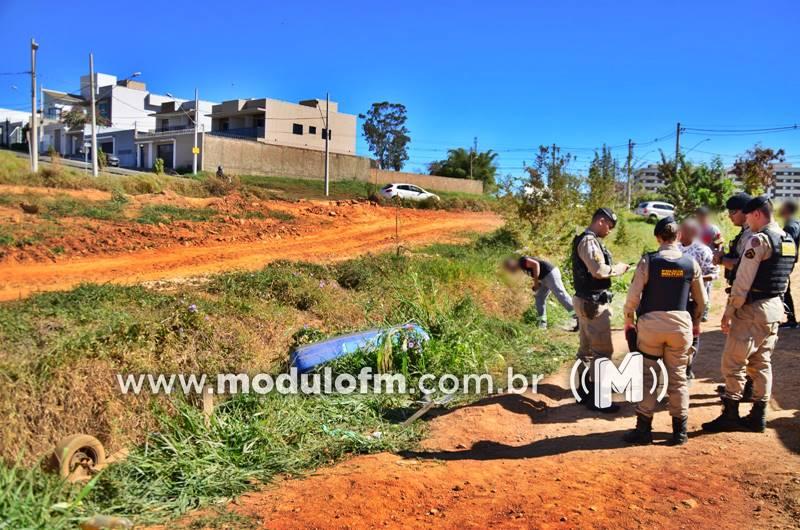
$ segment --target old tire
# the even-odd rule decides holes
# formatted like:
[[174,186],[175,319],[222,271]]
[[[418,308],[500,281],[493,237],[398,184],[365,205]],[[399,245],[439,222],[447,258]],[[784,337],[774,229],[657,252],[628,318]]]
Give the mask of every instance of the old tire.
[[77,434],[63,438],[55,448],[54,453],[59,475],[71,482],[90,479],[91,475],[91,470],[96,469],[105,464],[106,456],[102,444],[93,436],[82,434]]

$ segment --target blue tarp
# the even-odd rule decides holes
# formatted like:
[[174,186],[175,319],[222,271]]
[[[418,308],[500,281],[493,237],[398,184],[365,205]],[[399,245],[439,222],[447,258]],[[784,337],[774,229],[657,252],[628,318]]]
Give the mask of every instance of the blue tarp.
[[377,348],[381,343],[384,336],[396,330],[401,330],[407,333],[417,335],[422,342],[429,340],[429,336],[425,330],[416,324],[410,323],[388,328],[376,328],[335,337],[318,343],[301,346],[290,354],[290,366],[297,367],[299,373],[304,373],[312,370],[319,365],[327,362],[353,353],[359,350],[369,350]]

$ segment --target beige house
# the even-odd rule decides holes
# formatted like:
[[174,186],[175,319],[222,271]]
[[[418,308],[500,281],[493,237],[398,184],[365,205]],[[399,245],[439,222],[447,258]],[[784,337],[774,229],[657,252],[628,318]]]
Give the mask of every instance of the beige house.
[[[256,140],[270,144],[318,150],[324,150],[326,129],[325,125],[326,105],[325,100],[314,99],[301,101],[297,104],[269,98],[243,100],[230,100],[214,106],[210,115],[212,123],[210,133],[215,135]],[[335,153],[356,154],[356,115],[342,113],[338,111],[338,104],[330,101],[330,150]]]

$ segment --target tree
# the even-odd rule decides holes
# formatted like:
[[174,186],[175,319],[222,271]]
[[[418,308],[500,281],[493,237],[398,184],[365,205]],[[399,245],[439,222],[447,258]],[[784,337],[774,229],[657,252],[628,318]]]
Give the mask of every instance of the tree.
[[591,163],[589,170],[587,182],[589,187],[589,193],[587,198],[586,207],[587,212],[592,213],[601,207],[612,207],[616,202],[617,193],[616,184],[618,169],[617,161],[613,157],[610,149],[604,145],[599,153],[595,152],[594,158]]
[[709,164],[694,165],[681,158],[676,172],[676,165],[674,160],[668,160],[662,151],[659,169],[666,183],[662,191],[664,195],[676,208],[677,213],[684,215],[692,212],[702,205],[716,211],[724,209],[725,201],[733,192],[733,182],[728,177],[723,163],[718,156]]
[[411,139],[408,135],[408,130],[405,124],[407,119],[405,106],[397,103],[382,102],[373,104],[366,115],[362,114],[358,116],[364,120],[363,130],[369,149],[376,157],[381,169],[392,169],[399,172],[408,159],[407,146]]
[[732,172],[742,180],[745,191],[752,195],[757,195],[763,192],[774,184],[773,162],[784,162],[785,158],[785,151],[782,149],[774,150],[770,148],[763,148],[757,145],[738,158],[733,166]]
[[[67,125],[71,129],[81,128],[87,125],[91,124],[91,117],[88,105],[76,105],[71,108],[71,110],[61,115],[61,121]],[[97,125],[102,126],[110,125],[110,121],[105,118],[96,111],[96,121]]]
[[429,174],[455,178],[470,178],[483,181],[486,189],[493,189],[496,184],[495,179],[497,171],[496,160],[497,154],[490,150],[483,152],[475,152],[462,148],[449,149],[447,159],[433,162],[429,164]]

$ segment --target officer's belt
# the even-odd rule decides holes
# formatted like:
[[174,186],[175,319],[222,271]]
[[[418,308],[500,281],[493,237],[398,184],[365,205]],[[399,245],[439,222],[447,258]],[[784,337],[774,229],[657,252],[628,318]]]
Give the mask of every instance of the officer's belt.
[[648,354],[642,351],[639,351],[640,354],[647,359],[653,361],[653,362],[657,362],[662,359],[662,356],[657,356]]

